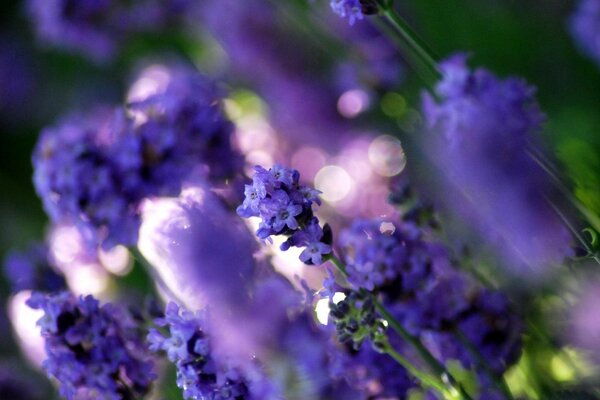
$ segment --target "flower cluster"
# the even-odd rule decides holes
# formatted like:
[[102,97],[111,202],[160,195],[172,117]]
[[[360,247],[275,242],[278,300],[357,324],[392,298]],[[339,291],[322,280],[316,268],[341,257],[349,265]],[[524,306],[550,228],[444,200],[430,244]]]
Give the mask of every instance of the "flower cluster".
[[299,258],[307,264],[320,265],[323,261],[323,256],[331,252],[331,237],[329,227],[321,228],[318,219],[313,215],[312,206],[313,202],[320,206],[319,191],[299,184],[299,173],[295,170],[275,165],[271,169],[267,170],[259,166],[255,167],[252,185],[245,185],[245,198],[243,204],[236,209],[239,216],[246,218],[259,216],[261,220],[259,228],[256,233],[260,239],[268,239],[273,235],[282,235],[289,237],[282,245],[280,249],[285,250],[292,246],[305,247]]
[[165,27],[174,20],[181,20],[186,13],[192,8],[193,2],[186,0],[170,0],[164,1],[148,0],[132,3],[121,0],[81,0],[77,1],[65,0],[29,0],[27,6],[34,26],[40,39],[54,46],[81,53],[98,62],[104,62],[114,57],[122,40],[132,33],[143,31],[155,31]]
[[250,392],[251,383],[245,378],[242,370],[231,365],[225,360],[214,356],[209,336],[204,327],[206,321],[203,315],[188,311],[171,302],[167,306],[164,318],[156,319],[157,326],[168,327],[168,334],[164,335],[155,329],[151,330],[148,336],[152,351],[166,351],[168,358],[177,366],[177,384],[183,391],[183,395],[185,399],[233,400],[257,398]]
[[4,260],[4,272],[11,284],[12,292],[18,292],[24,290],[36,290],[53,292],[65,289],[66,285],[64,277],[50,264],[49,257],[49,252],[46,245],[39,243],[32,243],[24,252],[11,251]]
[[421,231],[411,223],[400,224],[396,225],[383,219],[376,220],[355,220],[351,226],[340,234],[339,244],[345,251],[344,259],[349,277],[348,279],[355,289],[365,289],[371,291],[386,284],[393,282],[402,275],[403,284],[407,290],[412,282],[419,279],[428,270],[422,266],[426,254],[423,243],[420,239]]
[[348,17],[350,25],[354,24],[356,20],[362,20],[364,15],[376,14],[378,11],[378,6],[376,0],[331,0],[330,4],[332,11],[343,18]]
[[600,64],[600,1],[596,0],[580,0],[576,9],[570,19],[570,30],[578,45],[582,52],[593,59]]
[[98,301],[91,296],[77,298],[67,292],[54,295],[34,293],[27,303],[31,308],[44,310],[44,316],[38,321],[45,344],[47,358],[43,365],[49,376],[54,377],[60,384],[60,393],[68,399],[87,398],[97,398],[116,400],[139,398],[147,394],[154,378],[153,363],[149,359],[147,350],[143,341],[143,336],[137,324],[125,310],[108,304],[100,306]]
[[339,341],[343,343],[350,343],[355,350],[359,350],[364,340],[368,338],[376,349],[379,344],[378,342],[385,333],[385,326],[382,321],[378,318],[371,295],[365,292],[350,292],[348,296],[336,304],[330,301],[330,316],[335,323]]
[[[444,247],[425,241],[419,227],[410,222],[394,222],[394,232],[386,234],[380,231],[382,220],[357,221],[347,230],[342,232],[340,237],[345,238],[344,259],[348,264],[348,280],[357,289],[366,289],[377,292],[394,317],[412,334],[423,339],[440,360],[458,359],[468,368],[479,369],[478,357],[482,357],[493,372],[501,375],[508,367],[516,362],[520,354],[522,323],[510,309],[507,299],[500,293],[479,287],[470,280],[468,276],[453,268]],[[341,302],[331,310],[335,319]],[[471,348],[476,349],[477,355],[472,353]],[[351,290],[350,295],[357,293]]]
[[[231,172],[239,160],[230,147],[232,125],[222,114],[216,94],[211,83],[191,69],[172,70],[169,83],[163,90],[151,96],[133,101],[128,110],[99,108],[88,114],[71,116],[54,127],[45,129],[42,133],[33,156],[35,187],[53,221],[58,222],[69,221],[89,232],[94,241],[110,247],[116,244],[132,244],[136,242],[140,221],[140,204],[143,199],[152,196],[173,196],[179,194],[184,180],[200,166],[205,166],[207,177],[218,179]],[[231,160],[224,164],[220,159]]]
[[541,161],[535,158],[537,138],[543,118],[534,96],[535,90],[519,78],[500,79],[485,69],[470,70],[466,63],[466,55],[458,54],[439,65],[444,77],[435,88],[436,98],[429,94],[424,95],[423,108],[426,125],[432,134],[423,136],[432,161],[443,171],[444,199],[439,202],[471,223],[498,252],[506,264],[522,272],[527,271],[536,276],[548,266],[560,263],[570,252],[570,234],[550,204],[554,197],[553,188],[547,174],[540,165]]

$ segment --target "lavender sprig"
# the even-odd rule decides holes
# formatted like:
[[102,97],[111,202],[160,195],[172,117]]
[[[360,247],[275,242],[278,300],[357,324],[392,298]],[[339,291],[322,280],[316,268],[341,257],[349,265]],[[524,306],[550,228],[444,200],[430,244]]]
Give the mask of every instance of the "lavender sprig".
[[31,308],[44,310],[44,315],[38,322],[45,341],[45,347],[48,358],[44,361],[43,366],[49,376],[55,378],[60,384],[60,393],[69,400],[81,398],[100,398],[110,400],[130,400],[141,399],[149,392],[152,381],[156,378],[153,372],[153,364],[142,338],[140,327],[125,310],[110,304],[100,305],[98,301],[91,296],[77,298],[68,292],[64,292],[54,295],[47,295],[40,293],[34,293],[27,303]]
[[293,246],[298,247],[305,247],[299,258],[308,265],[317,265],[322,264],[325,256],[331,253],[331,233],[328,225],[321,229],[319,221],[313,214],[312,204],[322,204],[318,197],[319,191],[299,184],[299,175],[298,171],[280,166],[275,164],[271,169],[267,170],[260,166],[256,166],[252,184],[245,186],[245,198],[243,204],[237,208],[238,215],[245,218],[260,217],[261,221],[256,234],[261,240],[270,240],[271,236],[283,235],[289,237],[281,246],[281,250],[286,250]]

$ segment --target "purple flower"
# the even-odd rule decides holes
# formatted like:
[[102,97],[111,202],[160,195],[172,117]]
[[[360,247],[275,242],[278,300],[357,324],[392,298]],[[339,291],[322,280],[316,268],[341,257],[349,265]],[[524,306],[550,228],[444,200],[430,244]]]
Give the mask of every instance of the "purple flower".
[[269,170],[256,166],[252,185],[246,185],[244,203],[237,208],[237,212],[241,217],[248,218],[254,216],[261,218],[259,228],[256,233],[260,239],[269,240],[271,235],[284,235],[289,237],[280,247],[283,252],[292,246],[305,247],[300,256],[301,261],[308,264],[319,265],[323,263],[323,255],[331,253],[330,239],[330,232],[326,235],[317,218],[313,216],[312,203],[321,204],[317,196],[319,191],[299,184],[299,173],[295,170],[276,165]]
[[357,0],[331,0],[330,5],[333,12],[344,18],[348,17],[350,26],[354,24],[356,20],[360,20],[363,19],[363,14],[362,10],[361,1]]
[[600,0],[580,0],[576,9],[569,19],[569,29],[577,44],[581,51],[588,56],[596,61],[600,65]]
[[61,394],[68,399],[84,398],[93,394],[106,399],[119,400],[130,394],[140,398],[147,393],[155,376],[152,371],[153,365],[143,341],[140,328],[130,315],[121,308],[108,304],[102,306],[91,296],[76,298],[67,291],[59,294],[46,296],[40,293],[34,293],[27,303],[31,308],[44,310],[44,315],[38,322],[45,341],[45,347],[48,358],[42,364],[48,375],[58,380]]
[[42,133],[33,156],[35,188],[53,222],[70,222],[95,234],[94,241],[110,248],[117,244],[130,245],[136,243],[140,221],[140,205],[145,198],[159,196],[178,196],[183,184],[198,174],[217,183],[232,175],[241,166],[241,158],[230,146],[232,125],[224,116],[212,83],[191,69],[182,68],[162,71],[170,75],[169,83],[163,89],[145,97],[132,98],[127,111],[98,108],[88,114],[71,116],[54,127],[45,129]]
[[121,243],[126,244],[135,243],[139,222],[138,203],[141,199],[136,192],[127,192],[123,186],[123,177],[120,170],[111,156],[111,149],[119,138],[127,135],[131,126],[121,111],[104,108],[98,108],[85,115],[71,115],[55,126],[43,130],[33,154],[34,176],[34,185],[43,202],[46,211],[54,222],[70,221],[81,228],[95,232],[96,236],[95,241],[103,243],[108,247]]
[[317,219],[313,217],[313,220],[302,230],[295,233],[291,239],[294,245],[298,247],[305,247],[305,248],[300,255],[300,260],[307,264],[318,265],[323,264],[323,256],[331,253],[331,245],[322,242],[324,234],[323,229],[321,228]]
[[[152,66],[142,71],[133,82],[129,95],[127,109],[134,121],[134,132],[123,141],[124,149],[116,149],[115,157],[120,158],[127,175],[132,181],[127,184],[156,196],[158,189],[166,195],[177,195],[181,187],[181,181],[190,175],[190,171],[202,167],[202,173],[213,182],[218,182],[234,176],[243,165],[241,156],[231,148],[233,125],[224,115],[221,102],[221,94],[213,82],[189,66],[175,64],[169,65]],[[145,81],[155,82],[156,87],[150,92],[143,90]]]
[[139,249],[153,265],[170,290],[175,293],[189,307],[198,308],[208,303],[219,309],[215,313],[222,315],[230,315],[244,307],[248,301],[248,292],[258,265],[253,255],[256,249],[255,241],[240,219],[226,209],[219,198],[211,192],[201,187],[189,188],[177,199],[158,199],[146,203],[143,215],[144,222],[140,231]]
[[166,327],[167,331],[162,333],[155,329],[151,329],[148,338],[152,351],[166,351],[170,360],[177,366],[177,384],[183,391],[184,399],[212,399],[216,400],[239,399],[269,399],[269,397],[256,397],[252,391],[254,387],[262,387],[261,376],[255,368],[248,374],[247,369],[255,366],[250,363],[243,366],[237,366],[223,354],[216,353],[211,343],[210,332],[206,329],[207,317],[201,312],[193,313],[172,302],[167,305],[164,318],[156,319],[157,326]]
[[522,274],[537,275],[549,265],[558,265],[570,252],[570,234],[549,203],[553,197],[553,189],[546,173],[531,156],[530,150],[535,146],[543,118],[534,96],[535,90],[519,78],[500,79],[485,69],[470,70],[466,64],[466,55],[457,55],[440,64],[444,79],[436,86],[436,98],[425,93],[423,101],[423,110],[426,124],[431,134],[424,137],[426,147],[432,160],[444,174],[440,193],[444,204],[470,223],[498,250],[506,264]]
[[339,243],[344,251],[344,260],[347,266],[347,271],[349,275],[349,282],[357,289],[363,288],[371,291],[379,287],[392,282],[401,276],[406,289],[409,290],[410,282],[420,276],[425,269],[426,259],[416,265],[411,264],[421,252],[424,245],[419,239],[419,230],[409,222],[404,223],[396,222],[393,232],[385,232],[382,228],[386,221],[382,219],[374,220],[356,220],[350,228],[341,232]]

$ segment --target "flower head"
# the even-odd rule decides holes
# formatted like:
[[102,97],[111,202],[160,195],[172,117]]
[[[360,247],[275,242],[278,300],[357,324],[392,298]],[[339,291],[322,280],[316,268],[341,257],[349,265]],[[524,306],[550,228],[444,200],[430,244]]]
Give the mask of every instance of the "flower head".
[[424,94],[423,108],[426,125],[431,134],[423,136],[432,160],[444,174],[442,181],[443,205],[449,207],[478,230],[498,252],[507,265],[514,266],[514,270],[534,276],[545,270],[547,266],[559,264],[570,252],[570,234],[549,202],[553,200],[553,188],[546,173],[532,155],[543,118],[535,98],[535,89],[518,78],[500,79],[489,71],[481,68],[473,71],[466,64],[466,55],[459,54],[440,64],[443,78],[436,87],[437,98]]
[[[253,386],[261,387],[257,374],[252,377],[246,376],[244,368],[237,366],[225,357],[221,357],[214,352],[209,334],[206,328],[207,318],[202,312],[192,313],[172,302],[167,305],[164,318],[157,319],[157,325],[167,328],[168,332],[162,333],[155,329],[151,330],[148,336],[152,351],[164,351],[177,368],[177,384],[183,391],[184,399],[210,399],[214,400],[255,399],[261,398],[253,395],[252,390]],[[258,381],[253,383],[252,378]]]
[[242,217],[247,218],[255,216],[261,218],[259,228],[256,233],[259,238],[269,240],[271,235],[281,235],[288,236],[288,240],[281,245],[281,249],[285,251],[291,246],[306,247],[299,257],[304,263],[318,265],[322,263],[324,255],[331,253],[331,233],[328,227],[322,229],[317,218],[313,216],[312,205],[321,203],[318,197],[319,191],[299,184],[299,173],[295,170],[276,165],[267,170],[260,166],[256,166],[252,185],[246,185],[244,203],[237,208],[237,213]]
[[360,20],[363,19],[363,15],[361,3],[359,0],[331,0],[330,5],[333,12],[344,18],[348,17],[350,25],[354,24],[356,20]]
[[27,302],[31,308],[44,310],[44,316],[38,321],[45,344],[47,358],[43,365],[48,374],[60,382],[60,393],[68,399],[97,397],[105,399],[120,400],[131,394],[140,397],[147,393],[155,377],[152,371],[153,366],[143,342],[140,328],[128,313],[119,307],[108,304],[100,306],[98,301],[91,296],[76,298],[67,291],[54,295],[45,295],[35,292]]

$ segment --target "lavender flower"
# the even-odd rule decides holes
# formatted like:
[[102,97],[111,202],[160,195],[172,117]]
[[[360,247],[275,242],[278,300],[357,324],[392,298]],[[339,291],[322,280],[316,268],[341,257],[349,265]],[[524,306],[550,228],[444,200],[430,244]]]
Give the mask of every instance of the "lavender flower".
[[333,0],[329,3],[334,13],[338,14],[342,18],[348,17],[350,25],[353,25],[357,19],[363,19],[362,8],[359,0]]
[[[348,280],[353,286],[345,300],[332,307],[331,314],[335,322],[341,341],[353,341],[355,344],[365,337],[365,327],[377,319],[377,315],[365,311],[362,305],[356,305],[354,299],[366,290],[375,291],[388,309],[406,330],[417,337],[423,338],[427,345],[440,360],[459,359],[466,368],[480,369],[478,357],[482,358],[494,373],[500,375],[518,360],[522,346],[521,337],[523,330],[522,322],[512,311],[506,298],[498,293],[480,288],[465,274],[454,268],[445,249],[441,245],[424,241],[424,232],[410,221],[394,224],[395,229],[390,232],[382,229],[382,220],[360,221],[354,223],[351,228],[342,232],[340,242],[344,244],[344,259],[347,264]],[[490,381],[481,373],[482,385],[489,385]],[[459,338],[462,333],[469,345]],[[364,321],[356,322],[358,314]],[[471,347],[476,351],[477,355],[473,354]]]
[[87,398],[99,398],[115,400],[138,398],[146,394],[155,377],[152,371],[153,364],[149,359],[138,324],[121,308],[108,304],[100,306],[98,301],[91,296],[76,298],[66,291],[55,295],[45,295],[35,292],[27,303],[31,308],[44,310],[44,316],[38,321],[45,344],[47,358],[43,365],[49,376],[54,377],[60,384],[60,393],[68,399]]
[[223,179],[239,167],[240,159],[230,147],[231,123],[224,117],[212,84],[192,69],[171,70],[171,78],[164,90],[142,99],[134,99],[129,106],[129,115],[120,110],[97,109],[86,115],[71,116],[54,127],[43,130],[33,157],[35,186],[53,222],[69,221],[88,231],[93,241],[111,247],[117,244],[130,245],[136,243],[140,220],[140,204],[145,198],[157,196],[175,196],[179,194],[183,184],[199,168],[208,178]]
[[12,251],[7,255],[4,261],[4,271],[6,276],[11,283],[12,291],[16,293],[23,290],[36,290],[53,292],[65,289],[66,285],[64,277],[49,263],[49,251],[45,244],[37,243],[33,243],[23,252]]
[[269,397],[258,397],[253,394],[253,387],[261,388],[262,382],[253,382],[250,377],[245,375],[243,368],[234,365],[225,358],[214,353],[209,335],[205,327],[206,318],[201,312],[193,313],[181,308],[171,301],[167,306],[164,318],[157,319],[157,325],[168,328],[168,333],[164,334],[155,329],[151,330],[148,336],[152,351],[165,351],[170,361],[177,366],[177,384],[183,391],[184,399],[208,399],[215,400],[238,399],[265,399]]
[[253,254],[256,249],[256,244],[251,234],[240,220],[225,208],[220,199],[211,192],[200,187],[186,189],[178,199],[157,199],[146,204],[138,246],[143,254],[152,264],[163,281],[188,307],[197,308],[210,303],[217,315],[231,315],[234,310],[238,311],[248,304],[250,287],[257,267]]
[[107,108],[97,108],[90,113],[69,116],[54,127],[47,128],[42,132],[33,155],[34,175],[34,185],[43,202],[46,211],[54,222],[68,221],[76,225],[83,231],[89,232],[97,243],[104,243],[108,248],[120,243],[129,245],[135,242],[139,222],[138,203],[142,200],[135,191],[125,191],[122,174],[119,167],[112,158],[112,147],[121,147],[115,142],[129,134],[131,128],[130,123],[120,111]]
[[237,214],[244,218],[255,217],[261,217],[260,226],[256,233],[260,239],[269,239],[273,235],[284,235],[289,237],[287,241],[282,244],[281,249],[286,251],[290,246],[305,247],[299,259],[308,264],[322,264],[323,256],[331,252],[331,235],[328,228],[324,229],[320,227],[318,220],[313,214],[312,207],[313,203],[320,205],[320,201],[317,190],[299,184],[299,173],[295,170],[275,165],[271,169],[267,170],[259,166],[255,167],[255,172],[252,185],[246,185],[244,203],[237,208]]
[[570,235],[548,201],[552,201],[552,188],[545,172],[532,158],[528,150],[534,146],[543,118],[534,96],[535,90],[520,79],[512,78],[501,80],[485,69],[468,70],[465,55],[457,55],[442,63],[443,80],[436,87],[437,101],[432,95],[424,94],[423,109],[427,127],[435,134],[428,137],[427,147],[433,160],[444,173],[444,204],[454,207],[454,211],[473,224],[488,241],[494,245],[508,265],[514,266],[515,272],[539,274],[546,266],[559,264],[570,252]]
[[[122,144],[124,148],[115,148],[114,157],[118,159],[124,171],[127,186],[140,192],[152,195],[161,194],[172,196],[178,194],[183,180],[190,175],[190,171],[201,166],[205,175],[214,182],[233,177],[243,165],[241,156],[232,149],[233,124],[225,117],[220,100],[220,94],[215,84],[192,68],[187,66],[174,64],[147,68],[136,77],[130,91],[127,108],[134,121],[134,132],[123,139]],[[147,85],[142,93],[135,92],[138,86],[150,81],[156,82],[156,86],[149,94]],[[162,79],[155,77],[158,68]]]
[[363,288],[370,291],[390,283],[401,277],[403,282],[404,290],[412,290],[413,282],[419,280],[427,271],[427,260],[424,256],[424,245],[420,238],[421,233],[417,227],[411,223],[395,223],[392,233],[384,230],[386,221],[382,219],[376,220],[356,220],[350,228],[341,232],[339,243],[344,251],[343,259],[347,266],[348,279],[355,289]]
[[577,44],[581,51],[588,56],[596,61],[600,65],[600,1],[596,0],[580,0],[576,9],[569,19],[569,29]]

